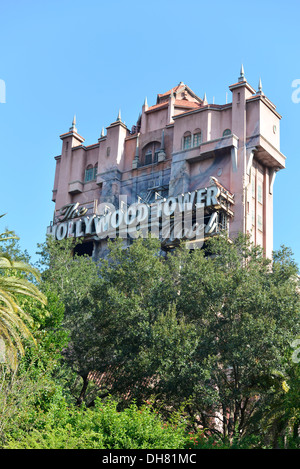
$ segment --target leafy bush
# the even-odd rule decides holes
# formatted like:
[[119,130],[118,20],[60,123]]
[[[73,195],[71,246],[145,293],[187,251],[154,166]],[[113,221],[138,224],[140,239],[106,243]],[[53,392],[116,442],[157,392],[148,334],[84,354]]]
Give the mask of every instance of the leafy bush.
[[117,403],[111,399],[104,403],[98,400],[93,409],[80,408],[73,406],[68,406],[62,398],[58,403],[54,402],[49,411],[43,415],[38,415],[39,423],[28,433],[19,428],[14,435],[12,434],[5,445],[5,449],[168,449],[185,448],[187,441],[184,424],[175,425],[163,422],[157,413],[147,404],[139,408],[134,404],[120,412],[117,411]]

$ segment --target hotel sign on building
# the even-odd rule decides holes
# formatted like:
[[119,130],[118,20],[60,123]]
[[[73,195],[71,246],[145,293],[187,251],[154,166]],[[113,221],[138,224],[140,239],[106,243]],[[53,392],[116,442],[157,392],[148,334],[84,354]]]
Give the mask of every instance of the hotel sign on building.
[[53,220],[47,231],[59,240],[68,237],[83,238],[83,243],[78,246],[78,252],[88,253],[95,259],[105,256],[108,238],[122,237],[124,241],[149,234],[158,237],[164,250],[172,249],[182,238],[193,246],[201,247],[207,238],[224,230],[233,238],[239,233],[249,233],[253,242],[262,246],[267,257],[271,257],[273,246],[273,187],[276,173],[285,167],[285,158],[280,151],[279,129],[281,117],[278,113],[275,106],[264,94],[260,80],[257,92],[247,81],[242,68],[237,82],[229,86],[232,96],[232,102],[219,105],[207,101],[206,94],[202,99],[182,82],[168,91],[157,95],[156,104],[149,106],[146,98],[136,123],[129,129],[122,120],[120,111],[115,122],[103,129],[97,143],[85,147],[83,137],[78,134],[75,117],[68,132],[60,136],[62,143],[62,153],[56,157],[56,168],[53,193],[55,208]]
[[176,196],[160,199],[150,204],[140,202],[129,205],[125,204],[123,198],[117,208],[104,202],[103,207],[97,206],[96,212],[88,216],[88,209],[84,206],[80,208],[78,203],[64,206],[60,211],[55,224],[47,231],[60,241],[67,237],[74,237],[78,238],[92,236],[94,240],[100,241],[104,239],[120,237],[125,239],[132,238],[154,236],[159,238],[165,246],[172,246],[181,240],[197,242],[197,248],[207,235],[219,232],[220,226],[219,209],[224,210],[223,221],[230,212],[228,205],[235,202],[227,195],[224,201],[224,195],[216,184],[207,188]]

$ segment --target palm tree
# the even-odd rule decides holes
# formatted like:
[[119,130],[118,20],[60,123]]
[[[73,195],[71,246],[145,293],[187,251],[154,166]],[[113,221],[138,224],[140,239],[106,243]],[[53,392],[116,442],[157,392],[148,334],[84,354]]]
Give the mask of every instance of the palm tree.
[[[2,347],[2,358],[12,369],[16,369],[17,363],[18,355],[24,355],[24,347],[21,339],[30,338],[35,342],[27,324],[32,324],[32,318],[20,307],[18,299],[19,295],[32,298],[46,305],[46,298],[35,285],[25,278],[16,276],[17,272],[32,274],[38,281],[40,277],[39,272],[27,263],[12,260],[9,255],[0,252],[0,353]],[[0,242],[18,238],[10,232],[0,234]]]

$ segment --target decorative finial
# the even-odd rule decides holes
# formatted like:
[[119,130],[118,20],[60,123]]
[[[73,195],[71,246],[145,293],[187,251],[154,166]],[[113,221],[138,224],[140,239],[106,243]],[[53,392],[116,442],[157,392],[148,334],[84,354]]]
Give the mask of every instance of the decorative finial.
[[121,121],[121,110],[119,110],[118,117],[117,116],[117,121]]
[[256,94],[259,95],[263,95],[262,86],[261,77],[259,80],[258,86],[258,90]]
[[104,129],[102,126],[101,137],[102,138],[105,136]]
[[144,104],[144,106],[148,106],[147,99],[147,97],[145,97]]
[[244,81],[246,81],[245,77],[243,64],[242,63],[240,73],[239,82]]
[[203,100],[203,104],[207,104],[208,103],[207,100],[206,91],[204,94]]
[[74,115],[72,123],[72,125],[69,130],[75,132],[77,132],[76,125],[76,115]]

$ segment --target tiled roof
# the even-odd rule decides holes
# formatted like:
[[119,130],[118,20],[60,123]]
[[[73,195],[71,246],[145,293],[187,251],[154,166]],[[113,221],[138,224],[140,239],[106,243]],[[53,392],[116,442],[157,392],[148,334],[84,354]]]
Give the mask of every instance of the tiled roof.
[[[176,99],[175,102],[175,107],[189,108],[193,108],[193,109],[201,107],[200,103],[195,102],[186,100],[180,100]],[[148,108],[149,109],[145,112],[153,111],[164,108],[168,106],[168,102],[167,101],[163,101],[165,102],[159,103]]]
[[201,107],[200,103],[186,100],[177,100],[176,98],[175,102],[175,106],[190,108],[197,108]]
[[180,84],[178,85],[175,87],[174,87],[168,91],[164,93],[160,94],[158,94],[158,97],[162,97],[167,96],[171,94],[171,92],[176,92],[180,86],[184,86],[184,84]]
[[148,109],[146,112],[151,111],[157,110],[158,109],[163,108],[168,106],[168,102],[163,102],[158,104],[157,104],[150,107]]

